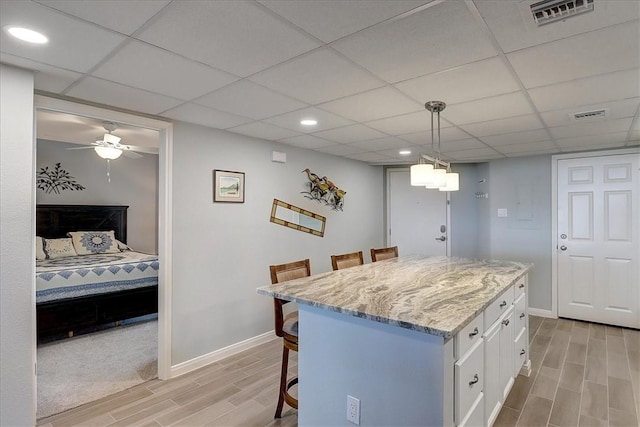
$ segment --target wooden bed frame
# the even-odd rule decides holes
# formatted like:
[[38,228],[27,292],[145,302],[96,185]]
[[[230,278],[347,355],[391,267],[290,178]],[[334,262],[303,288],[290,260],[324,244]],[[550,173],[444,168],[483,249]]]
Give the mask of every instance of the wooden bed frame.
[[[37,314],[37,335],[39,340],[66,333],[71,336],[76,332],[86,328],[116,322],[130,318],[156,313],[158,308],[158,285],[134,289],[46,302],[36,304]],[[127,206],[73,205],[36,205],[36,235],[46,238],[56,238],[67,237],[66,233],[72,231],[103,231],[114,230],[116,238],[126,244],[127,216]]]

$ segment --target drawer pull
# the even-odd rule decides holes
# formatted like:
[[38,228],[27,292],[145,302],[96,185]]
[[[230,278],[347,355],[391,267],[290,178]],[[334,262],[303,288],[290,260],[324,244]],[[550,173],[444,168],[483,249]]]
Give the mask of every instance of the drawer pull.
[[521,289],[525,287],[525,286],[523,283],[519,285],[519,289]]
[[506,319],[502,321],[502,323],[504,326],[508,326],[510,322],[509,319]]
[[477,327],[475,327],[473,331],[474,332],[469,333],[469,338],[471,338],[476,335],[478,335],[479,331]]
[[506,301],[502,301],[504,302],[500,303],[499,307],[502,308],[506,306],[507,305]]
[[521,319],[525,317],[525,313],[521,313],[519,317],[521,318]]
[[469,386],[473,386],[475,384],[479,382],[479,378],[478,374],[475,374],[473,380],[469,382]]
[[520,355],[524,355],[526,353],[525,349],[522,349],[520,353]]

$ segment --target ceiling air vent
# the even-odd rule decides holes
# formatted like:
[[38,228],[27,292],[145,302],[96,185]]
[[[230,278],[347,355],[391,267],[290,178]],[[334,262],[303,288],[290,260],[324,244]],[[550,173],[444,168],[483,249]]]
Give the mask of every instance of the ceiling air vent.
[[546,0],[534,3],[530,7],[533,17],[537,25],[540,26],[553,22],[565,19],[582,13],[589,12],[594,10],[594,0]]
[[587,111],[585,112],[571,113],[570,116],[574,121],[582,121],[590,119],[606,117],[607,113],[607,109],[601,109],[599,110]]

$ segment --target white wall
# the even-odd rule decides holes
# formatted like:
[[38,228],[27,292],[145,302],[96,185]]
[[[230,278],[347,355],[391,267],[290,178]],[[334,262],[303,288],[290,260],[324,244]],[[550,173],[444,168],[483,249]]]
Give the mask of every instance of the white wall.
[[35,338],[35,318],[33,309],[35,301],[34,204],[34,163],[33,152],[34,146],[33,73],[0,64],[0,267],[0,426],[26,426],[35,424],[35,377],[34,373],[35,355],[33,350]]
[[132,159],[123,155],[119,158],[111,161],[111,182],[108,182],[106,174],[107,168],[106,160],[99,158],[93,149],[79,150],[66,150],[81,147],[76,144],[44,140],[37,140],[37,171],[47,165],[51,170],[58,162],[87,189],[81,191],[63,191],[59,194],[47,193],[42,190],[36,190],[36,201],[40,204],[71,204],[124,205],[130,206],[127,213],[128,243],[135,251],[157,254],[158,182],[158,155],[144,153],[142,158]]
[[[312,274],[330,270],[330,255],[381,246],[384,240],[383,215],[383,169],[358,162],[284,145],[194,125],[179,123],[174,126],[173,201],[173,226],[172,365],[177,364],[266,332],[273,329],[272,300],[256,294],[255,288],[270,283],[268,266],[310,257]],[[325,234],[322,238],[268,222],[274,197],[327,217]],[[337,185],[347,191],[343,212],[333,212],[328,207],[302,197],[306,175],[300,172],[306,168],[328,177]],[[212,203],[212,169],[219,169],[246,172],[245,204]],[[287,152],[287,164],[270,162],[272,149]]]

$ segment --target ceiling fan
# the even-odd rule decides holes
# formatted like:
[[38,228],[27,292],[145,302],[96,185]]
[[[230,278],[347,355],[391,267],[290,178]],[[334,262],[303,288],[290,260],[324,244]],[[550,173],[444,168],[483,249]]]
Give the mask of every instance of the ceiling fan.
[[147,147],[120,144],[121,138],[111,133],[119,127],[117,123],[105,121],[103,124],[104,129],[108,132],[88,146],[68,148],[71,150],[76,150],[93,148],[98,155],[103,159],[112,160],[119,158],[123,154],[127,157],[134,159],[142,157],[141,153],[158,154],[158,149],[153,147]]

